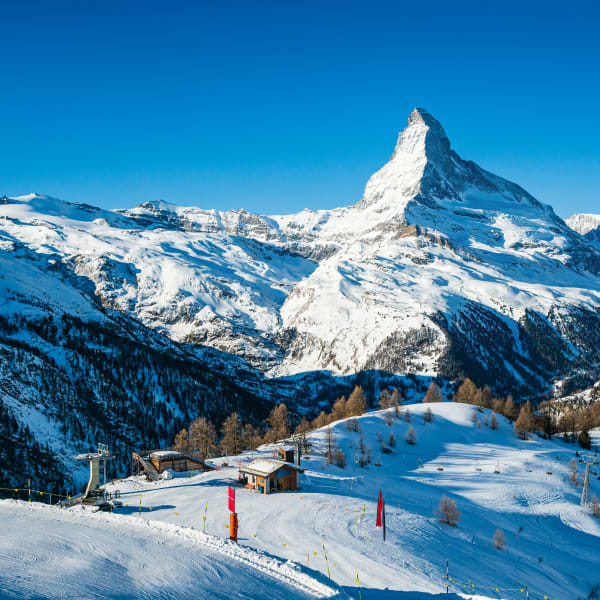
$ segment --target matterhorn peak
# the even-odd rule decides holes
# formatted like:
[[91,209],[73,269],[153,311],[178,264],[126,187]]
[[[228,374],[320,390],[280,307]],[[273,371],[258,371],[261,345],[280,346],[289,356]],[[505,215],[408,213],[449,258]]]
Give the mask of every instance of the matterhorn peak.
[[422,108],[416,108],[410,113],[407,126],[403,131],[399,133],[392,159],[400,154],[424,153],[430,158],[440,153],[450,153],[450,142],[441,124],[426,110]]

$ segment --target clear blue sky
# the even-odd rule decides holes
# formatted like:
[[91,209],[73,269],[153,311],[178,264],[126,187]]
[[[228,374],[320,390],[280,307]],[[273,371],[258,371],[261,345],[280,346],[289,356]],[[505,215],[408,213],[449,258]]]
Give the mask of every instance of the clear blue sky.
[[35,191],[110,208],[127,207],[158,197],[177,204],[225,209],[241,207],[265,214],[347,205],[359,200],[368,176],[387,160],[413,106],[423,106],[441,121],[458,153],[520,184],[563,216],[576,212],[600,212],[600,55],[598,2],[403,2],[351,1],[203,2],[101,1],[5,2],[0,10],[0,194],[17,195]]

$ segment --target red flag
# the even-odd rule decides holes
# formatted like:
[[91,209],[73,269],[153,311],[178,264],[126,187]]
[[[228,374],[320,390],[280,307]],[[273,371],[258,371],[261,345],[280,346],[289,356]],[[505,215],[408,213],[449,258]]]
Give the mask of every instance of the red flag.
[[228,491],[228,506],[229,510],[233,513],[235,513],[235,489],[229,486]]
[[376,526],[377,527],[381,527],[382,525],[383,501],[381,488],[380,490],[377,509]]

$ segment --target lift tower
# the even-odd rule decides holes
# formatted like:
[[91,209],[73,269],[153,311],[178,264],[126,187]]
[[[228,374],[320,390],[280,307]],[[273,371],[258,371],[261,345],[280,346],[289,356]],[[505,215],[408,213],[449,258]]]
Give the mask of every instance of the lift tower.
[[595,456],[587,455],[581,455],[581,461],[586,465],[585,472],[584,481],[580,505],[585,507],[590,505],[589,492],[589,482],[590,466],[593,465],[598,464]]

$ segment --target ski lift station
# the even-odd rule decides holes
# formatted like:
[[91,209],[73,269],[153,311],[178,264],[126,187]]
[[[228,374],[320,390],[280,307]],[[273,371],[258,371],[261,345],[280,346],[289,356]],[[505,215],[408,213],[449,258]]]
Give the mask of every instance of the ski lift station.
[[94,453],[85,453],[79,454],[74,457],[77,460],[81,460],[89,462],[90,473],[88,483],[82,497],[84,500],[89,497],[91,493],[99,487],[100,483],[100,468],[102,463],[103,479],[103,485],[107,483],[106,470],[106,461],[115,458],[110,453],[106,444],[98,444],[98,451]]
[[292,463],[273,459],[260,458],[254,460],[247,465],[239,468],[240,481],[245,484],[245,488],[252,489],[263,494],[268,494],[274,491],[279,491],[296,490],[300,489],[300,473],[304,472],[304,469]]

